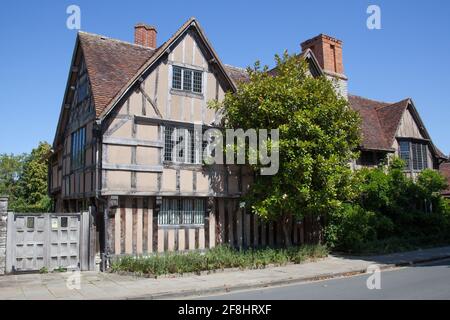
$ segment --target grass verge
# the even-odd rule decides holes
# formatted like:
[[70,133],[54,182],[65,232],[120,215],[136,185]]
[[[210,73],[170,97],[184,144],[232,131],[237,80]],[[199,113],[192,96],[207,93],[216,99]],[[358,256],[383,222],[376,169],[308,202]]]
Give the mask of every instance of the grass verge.
[[306,245],[299,247],[293,247],[285,249],[277,249],[271,248],[238,250],[225,246],[219,246],[202,253],[197,251],[184,253],[167,253],[145,257],[127,256],[119,257],[113,260],[111,266],[111,272],[129,272],[141,275],[157,276],[167,274],[199,273],[203,271],[222,270],[228,268],[253,269],[264,268],[269,265],[281,266],[290,263],[294,263],[298,264],[310,260],[314,260],[328,256],[328,249],[322,245]]

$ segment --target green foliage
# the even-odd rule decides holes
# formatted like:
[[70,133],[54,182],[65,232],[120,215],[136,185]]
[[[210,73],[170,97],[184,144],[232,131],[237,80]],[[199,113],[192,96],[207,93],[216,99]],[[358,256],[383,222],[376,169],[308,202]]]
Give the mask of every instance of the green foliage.
[[376,239],[376,231],[374,225],[376,214],[373,212],[365,210],[358,205],[344,204],[340,209],[335,211],[329,218],[329,223],[325,230],[325,237],[328,245],[335,249],[351,248],[353,250],[358,250],[364,242]]
[[16,200],[18,185],[18,180],[22,173],[24,158],[25,160],[26,155],[0,154],[0,195],[9,195],[9,203],[14,203]]
[[43,267],[39,269],[39,273],[42,274],[47,274],[48,273],[48,269],[45,267]]
[[360,193],[356,203],[345,205],[343,210],[330,213],[325,233],[327,243],[330,247],[340,250],[352,252],[373,252],[384,248],[388,253],[395,248],[407,248],[402,239],[414,242],[410,239],[422,239],[424,244],[429,243],[444,243],[450,240],[450,207],[445,199],[440,194],[446,187],[445,179],[436,171],[427,169],[422,171],[414,182],[403,173],[404,163],[398,159],[394,159],[390,166],[386,168],[363,169],[355,173],[355,181],[359,181],[355,187]]
[[[323,215],[328,212],[339,208],[344,201],[354,196],[351,186],[351,172],[348,162],[356,156],[354,152],[360,140],[359,129],[360,119],[358,114],[348,107],[348,102],[336,93],[333,83],[324,77],[314,78],[308,75],[306,62],[296,56],[290,56],[286,53],[282,56],[276,56],[276,75],[267,74],[268,67],[261,68],[258,62],[253,68],[248,68],[250,82],[240,83],[236,93],[226,93],[224,101],[211,104],[215,109],[224,109],[224,124],[226,128],[259,129],[280,129],[279,149],[280,153],[280,165],[278,173],[272,176],[257,176],[246,199],[254,212],[265,219],[282,220],[283,225],[289,225],[288,221],[301,218],[306,215]],[[261,163],[252,166],[257,173]],[[284,230],[285,238],[289,234],[289,230]]]
[[53,272],[58,273],[62,273],[67,272],[67,268],[63,267],[60,266],[60,267],[53,269]]
[[45,212],[51,210],[52,203],[47,193],[47,184],[48,162],[47,158],[51,148],[49,144],[45,142],[40,142],[37,148],[33,149],[31,153],[17,156],[4,154],[0,155],[0,194],[4,194],[9,196],[9,209],[18,212]]
[[118,258],[112,262],[111,271],[116,272],[131,272],[143,275],[151,275],[156,276],[164,274],[179,273],[198,273],[202,271],[221,270],[227,268],[254,269],[263,268],[269,265],[284,265],[287,263],[301,263],[308,260],[322,258],[328,255],[326,247],[319,245],[312,246],[292,247],[285,249],[274,249],[270,248],[262,249],[251,249],[238,251],[227,246],[219,246],[202,253],[197,251],[184,253],[168,253],[146,257],[127,256]]

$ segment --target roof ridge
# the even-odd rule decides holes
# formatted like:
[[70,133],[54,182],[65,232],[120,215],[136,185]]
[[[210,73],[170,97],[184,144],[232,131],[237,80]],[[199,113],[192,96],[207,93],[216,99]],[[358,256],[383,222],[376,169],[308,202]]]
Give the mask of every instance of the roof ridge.
[[248,69],[241,67],[239,67],[228,64],[224,64],[224,66],[238,70],[242,71],[246,71]]
[[348,95],[349,97],[351,96],[356,98],[360,98],[365,100],[388,105],[394,104],[395,103],[383,101],[371,99],[372,98],[368,98],[358,95],[349,93]]
[[386,107],[391,107],[395,105],[399,104],[403,102],[409,101],[412,99],[410,98],[406,98],[401,100],[400,101],[388,104],[384,106],[375,107],[375,108],[377,111]]
[[141,45],[135,43],[113,38],[107,36],[89,32],[83,31],[79,31],[78,34],[84,34],[89,36],[93,36],[99,38],[100,38],[103,40],[107,40],[116,42],[132,46],[137,47],[148,50],[153,51],[154,51],[158,48],[152,48]]

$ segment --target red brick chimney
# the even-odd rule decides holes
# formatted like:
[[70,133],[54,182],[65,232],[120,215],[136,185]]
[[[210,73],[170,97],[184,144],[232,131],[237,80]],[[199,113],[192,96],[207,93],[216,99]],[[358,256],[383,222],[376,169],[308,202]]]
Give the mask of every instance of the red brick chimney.
[[135,25],[135,36],[134,40],[135,44],[136,44],[151,48],[156,48],[156,39],[157,31],[155,27],[141,23],[139,23]]
[[328,72],[340,74],[344,74],[343,62],[342,53],[342,41],[329,36],[324,34],[321,34],[313,38],[305,41],[301,45],[302,52],[310,48],[313,52],[323,70]]

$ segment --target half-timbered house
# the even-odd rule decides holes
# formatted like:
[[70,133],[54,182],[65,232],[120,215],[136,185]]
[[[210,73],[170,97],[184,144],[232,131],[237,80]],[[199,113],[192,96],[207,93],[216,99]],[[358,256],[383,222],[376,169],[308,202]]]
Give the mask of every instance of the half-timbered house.
[[[154,27],[143,24],[135,25],[135,43],[130,43],[84,32],[78,33],[55,137],[49,171],[49,191],[55,202],[55,211],[62,212],[78,211],[91,207],[96,217],[99,250],[108,255],[131,254],[149,254],[155,252],[211,248],[220,243],[228,243],[235,246],[256,246],[273,245],[282,241],[280,224],[261,222],[255,215],[247,214],[238,200],[252,182],[253,174],[244,167],[222,165],[202,166],[201,156],[195,148],[191,133],[196,123],[206,128],[217,124],[220,115],[208,107],[208,100],[222,100],[226,91],[235,91],[237,83],[247,79],[246,70],[223,64],[196,19],[191,18],[169,39],[161,45],[157,44],[157,32]],[[362,155],[354,167],[376,165],[388,154],[397,154],[407,161],[409,170],[413,173],[427,167],[436,168],[443,157],[431,140],[410,98],[393,104],[374,101],[347,94],[347,78],[344,73],[341,41],[325,35],[320,35],[303,43],[301,56],[308,61],[312,77],[323,75],[335,80],[338,92],[349,99],[350,105],[362,115]],[[304,243],[317,237],[315,222],[297,222],[292,230],[292,243]],[[173,149],[172,135],[185,142],[183,153]]]

